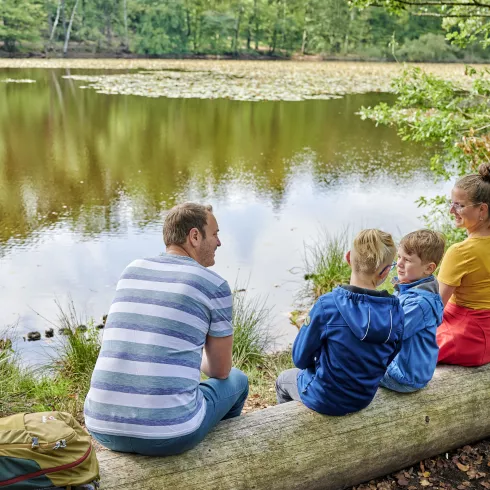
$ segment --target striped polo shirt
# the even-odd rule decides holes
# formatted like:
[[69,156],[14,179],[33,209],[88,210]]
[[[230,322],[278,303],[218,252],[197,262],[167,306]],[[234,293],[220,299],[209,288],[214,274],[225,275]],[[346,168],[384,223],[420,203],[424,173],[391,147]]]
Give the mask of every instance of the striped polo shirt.
[[154,439],[172,438],[188,434],[198,429],[205,415],[206,405],[202,392],[198,389],[203,348],[207,336],[222,337],[232,335],[232,296],[228,283],[217,274],[200,265],[191,258],[169,254],[165,254],[156,258],[136,260],[125,269],[117,285],[116,294],[108,315],[100,353],[92,377],[90,390],[85,401],[84,413],[87,428],[91,431],[105,434]]

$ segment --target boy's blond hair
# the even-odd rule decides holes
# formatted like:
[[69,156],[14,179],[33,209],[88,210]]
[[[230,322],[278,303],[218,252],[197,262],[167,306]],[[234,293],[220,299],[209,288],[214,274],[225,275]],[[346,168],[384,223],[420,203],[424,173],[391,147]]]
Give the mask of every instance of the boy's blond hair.
[[421,260],[422,264],[427,264],[432,262],[438,265],[444,255],[445,243],[445,237],[441,233],[426,229],[422,229],[410,233],[403,237],[400,243],[400,247],[409,255],[417,255]]
[[393,261],[396,253],[396,247],[391,235],[378,229],[368,229],[360,232],[354,240],[351,252],[351,264],[354,272],[366,275],[372,275],[376,273],[380,267]]

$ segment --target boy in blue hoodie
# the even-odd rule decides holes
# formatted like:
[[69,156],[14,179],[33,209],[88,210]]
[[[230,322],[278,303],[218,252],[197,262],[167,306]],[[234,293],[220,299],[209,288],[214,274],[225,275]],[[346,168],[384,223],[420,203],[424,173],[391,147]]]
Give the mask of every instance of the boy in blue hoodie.
[[393,266],[396,248],[391,236],[379,230],[363,230],[355,239],[351,250],[346,257],[352,269],[350,285],[341,286],[319,298],[310,312],[293,345],[293,360],[297,368],[288,370],[280,374],[276,382],[276,395],[279,403],[295,400],[301,401],[309,408],[323,414],[332,415],[343,415],[361,410],[371,403],[387,367],[399,351],[403,332],[404,315],[398,299],[384,291],[375,290],[385,280]]
[[445,239],[441,234],[430,230],[419,230],[406,235],[401,241],[398,251],[397,270],[398,277],[394,280],[396,292],[405,313],[405,326],[401,351],[390,364],[387,371],[380,384],[382,386],[398,392],[413,392],[425,387],[432,378],[437,362],[439,349],[436,340],[436,329],[442,323],[443,313],[443,304],[439,293],[438,282],[433,273],[444,255]]

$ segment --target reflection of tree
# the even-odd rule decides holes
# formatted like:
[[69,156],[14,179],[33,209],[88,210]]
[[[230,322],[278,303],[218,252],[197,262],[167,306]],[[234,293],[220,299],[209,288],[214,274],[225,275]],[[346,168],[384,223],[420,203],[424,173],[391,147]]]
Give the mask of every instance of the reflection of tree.
[[[37,79],[38,83],[27,86],[16,84],[0,84],[0,239],[3,244],[13,237],[19,240],[32,240],[34,231],[57,225],[61,220],[79,234],[93,237],[104,232],[115,232],[129,223],[143,227],[161,217],[163,211],[191,193],[200,198],[227,198],[241,178],[245,188],[270,200],[276,209],[280,209],[292,175],[300,166],[301,155],[306,153],[314,155],[308,168],[318,183],[336,173],[373,175],[373,166],[366,166],[365,154],[379,155],[381,140],[389,141],[378,166],[404,178],[406,170],[390,157],[399,153],[414,166],[413,159],[420,149],[404,146],[389,128],[374,131],[371,123],[359,120],[353,113],[362,105],[373,104],[373,96],[359,96],[330,101],[286,102],[239,102],[226,100],[156,99],[127,96],[107,96],[74,87],[72,80],[61,79],[62,71],[24,71],[13,75]],[[349,163],[349,151],[356,159],[355,169]]]

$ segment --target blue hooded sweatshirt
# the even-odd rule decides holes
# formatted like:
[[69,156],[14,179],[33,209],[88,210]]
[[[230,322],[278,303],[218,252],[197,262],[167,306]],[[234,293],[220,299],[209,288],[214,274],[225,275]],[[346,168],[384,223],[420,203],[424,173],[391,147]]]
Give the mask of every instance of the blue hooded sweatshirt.
[[404,316],[399,300],[385,291],[380,292],[349,286],[342,286],[320,297],[316,302],[294,342],[292,354],[295,365],[302,370],[298,376],[298,387],[301,399],[306,406],[317,412],[329,415],[343,415],[361,410],[369,405],[388,366],[400,349],[403,334]]
[[396,292],[404,311],[405,317],[405,326],[403,338],[403,344],[400,352],[388,367],[387,374],[397,382],[415,389],[422,389],[431,380],[436,367],[439,349],[436,340],[436,329],[442,323],[444,307],[439,292],[438,283],[434,276],[429,277],[407,284],[395,284]]

